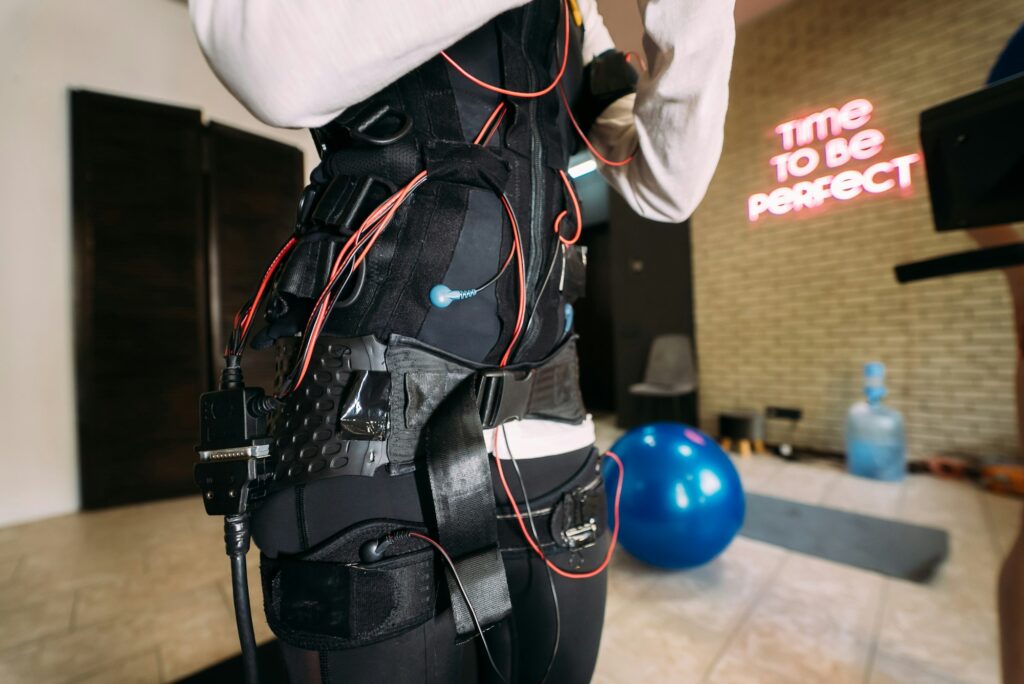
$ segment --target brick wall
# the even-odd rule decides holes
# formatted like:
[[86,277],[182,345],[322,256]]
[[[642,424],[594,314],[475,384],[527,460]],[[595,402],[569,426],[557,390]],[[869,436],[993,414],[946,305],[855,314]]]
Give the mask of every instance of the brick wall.
[[871,123],[887,136],[881,160],[918,150],[918,112],[980,87],[1002,46],[1024,18],[1024,3],[1002,0],[798,0],[738,29],[724,154],[707,196],[694,218],[695,298],[702,387],[700,404],[705,428],[715,432],[717,412],[735,407],[800,406],[805,412],[796,443],[820,448],[841,449],[845,411],[860,395],[861,364],[878,358],[889,366],[890,403],[906,415],[911,454],[960,450],[974,453],[1017,454],[1013,383],[1015,350],[1009,297],[1000,273],[991,272],[898,286],[891,271],[895,264],[973,247],[962,233],[938,234],[933,230],[923,167],[915,164],[911,195],[885,194],[832,203],[817,211],[766,217],[751,225],[747,218],[746,197],[778,186],[768,159],[782,151],[775,124],[862,96],[876,106]]

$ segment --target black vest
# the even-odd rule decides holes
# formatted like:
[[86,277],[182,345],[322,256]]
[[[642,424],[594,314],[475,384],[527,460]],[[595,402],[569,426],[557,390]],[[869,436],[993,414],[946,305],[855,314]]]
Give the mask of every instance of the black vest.
[[[566,306],[575,295],[562,274],[566,260],[580,259],[575,249],[561,250],[553,228],[555,218],[569,203],[559,172],[567,167],[575,136],[557,88],[540,98],[505,98],[508,109],[499,129],[486,147],[470,144],[503,97],[472,83],[438,55],[313,133],[321,155],[300,209],[300,231],[308,235],[288,264],[269,308],[271,320],[294,317],[294,326],[277,325],[285,334],[304,323],[339,246],[381,201],[425,168],[430,177],[406,202],[367,257],[367,268],[348,289],[359,296],[342,296],[323,332],[348,337],[372,334],[384,342],[393,334],[410,337],[469,360],[495,366],[511,340],[517,315],[518,285],[514,263],[494,286],[442,310],[430,304],[429,291],[440,282],[454,289],[477,287],[498,272],[512,245],[512,227],[498,196],[506,194],[518,219],[524,257],[529,327],[523,331],[513,362],[535,362],[549,354],[567,333]],[[483,81],[514,91],[537,91],[550,84],[562,63],[564,26],[561,0],[534,0],[523,7],[502,14],[458,42],[446,52],[466,70]],[[570,18],[569,62],[561,86],[572,103],[580,88],[582,29]],[[571,210],[563,232],[576,231]]]

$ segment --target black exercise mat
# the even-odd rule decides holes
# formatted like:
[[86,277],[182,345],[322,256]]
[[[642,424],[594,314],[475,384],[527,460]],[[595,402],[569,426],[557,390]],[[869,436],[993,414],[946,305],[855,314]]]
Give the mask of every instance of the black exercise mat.
[[948,555],[948,533],[944,530],[916,525],[755,494],[747,493],[746,498],[746,516],[740,535],[810,555],[895,577],[921,583],[928,581]]

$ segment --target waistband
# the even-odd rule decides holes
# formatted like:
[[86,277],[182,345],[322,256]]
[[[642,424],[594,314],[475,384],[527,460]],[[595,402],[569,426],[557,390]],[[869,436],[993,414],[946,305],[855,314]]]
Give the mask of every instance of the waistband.
[[[412,471],[426,426],[439,406],[465,381],[472,376],[481,425],[488,430],[515,419],[540,419],[580,425],[586,417],[579,385],[575,338],[570,337],[541,363],[494,369],[459,358],[405,337],[393,336],[386,345],[372,336],[349,338],[323,336],[314,352],[314,367],[304,385],[295,391],[271,426],[277,453],[274,488],[280,488],[323,478],[347,475],[373,476],[383,466],[391,476]],[[284,344],[283,354],[291,353]]]

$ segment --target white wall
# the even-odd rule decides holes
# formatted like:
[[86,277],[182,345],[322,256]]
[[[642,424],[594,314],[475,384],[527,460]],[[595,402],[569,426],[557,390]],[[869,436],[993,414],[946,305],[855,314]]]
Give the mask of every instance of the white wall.
[[79,507],[74,396],[68,88],[82,88],[201,109],[207,117],[303,148],[309,168],[316,156],[307,132],[267,129],[246,112],[213,76],[195,42],[184,3],[171,0],[4,0],[0,5],[0,525],[73,511]]

